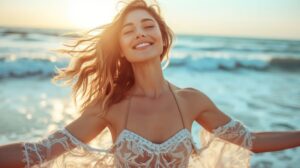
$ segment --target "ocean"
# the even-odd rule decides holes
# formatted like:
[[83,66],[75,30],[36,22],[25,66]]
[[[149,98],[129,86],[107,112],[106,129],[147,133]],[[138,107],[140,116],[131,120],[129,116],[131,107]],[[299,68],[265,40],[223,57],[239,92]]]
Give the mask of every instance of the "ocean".
[[[220,110],[232,117],[241,121],[252,131],[283,131],[300,130],[300,41],[271,39],[190,35],[177,35],[170,55],[171,59],[170,65],[164,71],[165,78],[180,87],[193,87],[200,90],[210,97]],[[63,67],[67,65],[69,58],[51,51],[60,47],[70,37],[63,37],[59,35],[70,31],[66,30],[0,27],[0,140],[0,144],[4,144],[17,141],[28,141],[40,139],[52,130],[62,127],[78,116],[70,97],[71,89],[54,85],[50,81],[55,72],[55,67]],[[268,153],[256,154],[251,158],[251,168],[296,168],[300,162],[300,148]],[[194,123],[192,132],[196,140],[201,126]]]

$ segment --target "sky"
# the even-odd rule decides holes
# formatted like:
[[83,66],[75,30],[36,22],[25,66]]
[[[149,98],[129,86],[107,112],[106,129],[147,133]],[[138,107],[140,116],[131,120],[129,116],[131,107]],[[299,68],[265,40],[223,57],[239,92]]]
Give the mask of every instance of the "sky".
[[[300,40],[300,0],[158,0],[164,17],[166,21],[175,33],[186,34],[214,35],[227,36],[250,37],[266,38],[289,39],[295,39]],[[21,27],[56,28],[91,28],[108,22],[112,19],[116,12],[116,4],[117,0],[0,0],[0,26]]]

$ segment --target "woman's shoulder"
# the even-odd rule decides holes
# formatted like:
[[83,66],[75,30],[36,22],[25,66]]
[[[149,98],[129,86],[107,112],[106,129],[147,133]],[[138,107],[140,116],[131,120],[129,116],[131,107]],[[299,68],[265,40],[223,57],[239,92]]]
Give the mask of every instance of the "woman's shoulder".
[[175,92],[178,97],[185,99],[189,101],[193,101],[193,100],[197,101],[199,100],[206,99],[207,97],[201,90],[194,88],[191,87],[181,88],[173,84],[172,83]]
[[182,107],[189,113],[192,119],[198,118],[197,117],[201,113],[210,109],[213,104],[209,97],[203,92],[200,90],[195,88],[189,87],[185,88],[181,88],[174,86],[174,90],[176,94],[176,96],[180,102]]
[[105,118],[109,121],[111,125],[115,125],[117,123],[122,122],[122,121],[125,116],[129,101],[129,99],[127,98],[123,98],[122,100],[109,106],[107,110]]

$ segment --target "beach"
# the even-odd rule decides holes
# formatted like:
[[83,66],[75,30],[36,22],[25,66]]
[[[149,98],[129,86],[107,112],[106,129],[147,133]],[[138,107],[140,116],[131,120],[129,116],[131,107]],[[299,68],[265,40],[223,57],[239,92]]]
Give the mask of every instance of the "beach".
[[[185,35],[177,35],[170,55],[171,59],[170,65],[164,71],[165,78],[181,88],[192,87],[202,91],[217,105],[220,110],[232,117],[241,121],[252,131],[283,131],[300,130],[300,41],[228,37]],[[69,123],[79,115],[72,101],[70,88],[56,86],[51,83],[51,78],[54,74],[55,67],[65,67],[70,59],[49,50],[58,48],[69,38],[58,36],[68,30],[61,30],[18,28],[1,27],[0,32],[0,116],[0,145],[14,141],[33,141],[45,136],[51,131],[62,127]],[[251,168],[281,168],[285,167],[296,168],[300,160],[300,149],[296,148],[272,153],[256,154],[251,158]],[[195,139],[199,144],[198,137],[201,126],[194,123],[192,132]]]

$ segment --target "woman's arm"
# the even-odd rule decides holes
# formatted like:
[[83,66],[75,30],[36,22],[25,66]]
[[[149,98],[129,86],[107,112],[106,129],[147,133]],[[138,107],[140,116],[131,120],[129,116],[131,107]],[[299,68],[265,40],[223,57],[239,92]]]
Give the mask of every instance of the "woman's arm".
[[[97,117],[99,107],[93,106],[89,106],[86,111],[82,113],[80,117],[65,127],[65,130],[61,130],[57,131],[41,141],[32,143],[30,142],[21,142],[4,145],[0,146],[0,167],[4,167],[17,168],[35,164],[40,163],[41,160],[44,161],[50,160],[54,158],[75,147],[74,142],[75,141],[86,143],[90,141],[95,137],[107,126],[108,122],[104,119]],[[34,161],[32,163],[28,163],[28,159],[26,162],[26,156],[30,161]],[[71,134],[68,136],[67,134]],[[73,139],[71,137],[72,135]]]
[[23,155],[22,151],[23,149],[23,144],[21,143],[11,143],[13,144],[1,145],[0,148],[0,166],[3,167],[18,168],[23,167],[25,166],[23,162],[22,163]]
[[[275,151],[282,150],[295,147],[300,146],[300,131],[273,132],[251,132],[241,123],[237,121],[231,121],[230,117],[226,115],[218,109],[215,105],[206,95],[195,89],[191,89],[193,93],[192,99],[189,99],[196,105],[195,110],[195,120],[200,124],[207,130],[215,134],[221,138],[228,141],[247,148],[253,152],[256,153]],[[226,127],[226,129],[223,128]]]
[[282,150],[286,149],[300,146],[300,131],[283,131],[281,132],[260,132],[254,133],[252,134],[256,137],[255,138],[253,141],[253,146],[252,151],[256,153],[267,152]]

